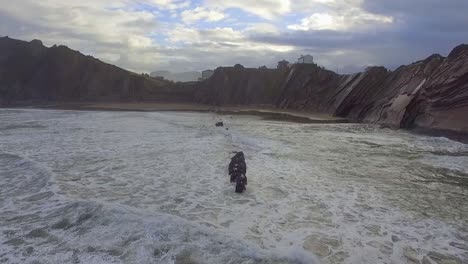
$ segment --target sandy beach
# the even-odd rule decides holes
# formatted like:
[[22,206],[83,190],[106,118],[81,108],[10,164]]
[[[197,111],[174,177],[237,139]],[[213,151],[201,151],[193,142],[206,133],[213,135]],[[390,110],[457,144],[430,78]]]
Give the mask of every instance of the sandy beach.
[[171,103],[149,102],[91,102],[87,103],[67,103],[51,104],[35,106],[34,108],[49,109],[81,110],[94,111],[138,111],[149,112],[172,111],[195,112],[210,112],[217,113],[221,115],[252,115],[259,116],[269,120],[277,120],[304,123],[347,123],[348,119],[332,116],[327,114],[295,110],[279,109],[269,105],[263,105],[241,106],[235,105],[219,106],[189,103]]

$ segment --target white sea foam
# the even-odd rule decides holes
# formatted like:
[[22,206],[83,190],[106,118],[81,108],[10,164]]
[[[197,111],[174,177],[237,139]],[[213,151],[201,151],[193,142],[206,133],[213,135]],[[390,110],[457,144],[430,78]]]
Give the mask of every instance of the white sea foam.
[[[465,176],[468,146],[445,139],[419,136],[405,132],[379,129],[373,126],[352,124],[310,125],[264,121],[251,117],[232,117],[193,113],[81,112],[69,111],[0,110],[0,263],[204,263],[390,263],[398,263],[434,255],[466,261],[468,252],[461,246],[468,241],[467,189]],[[228,182],[226,167],[234,150],[243,150],[246,154],[249,182],[246,193],[239,196]],[[222,118],[229,130],[214,127],[214,122]]]

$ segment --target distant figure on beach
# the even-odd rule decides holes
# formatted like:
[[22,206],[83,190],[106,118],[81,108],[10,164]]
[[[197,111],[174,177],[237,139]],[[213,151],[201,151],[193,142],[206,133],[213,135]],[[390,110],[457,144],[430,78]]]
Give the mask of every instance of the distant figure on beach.
[[236,187],[235,191],[238,193],[242,193],[245,189],[246,191],[245,185],[247,185],[247,179],[246,175],[247,167],[245,161],[244,153],[242,152],[237,152],[231,159],[231,161],[229,165],[228,170],[230,177],[230,181],[231,183],[235,182],[236,183]]

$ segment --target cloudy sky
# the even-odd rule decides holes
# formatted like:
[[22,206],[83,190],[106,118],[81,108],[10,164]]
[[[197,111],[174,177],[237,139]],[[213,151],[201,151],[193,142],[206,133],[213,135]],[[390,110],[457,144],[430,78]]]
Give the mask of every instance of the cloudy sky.
[[41,39],[45,45],[62,44],[105,61],[136,72],[149,72],[157,70],[185,71],[200,70],[239,63],[249,67],[267,66],[272,67],[282,58],[293,62],[300,54],[312,54],[320,65],[339,72],[354,72],[371,65],[382,65],[391,68],[425,58],[433,53],[447,54],[456,45],[468,42],[468,0],[462,0],[72,0],[0,0],[0,36],[8,36],[25,40]]

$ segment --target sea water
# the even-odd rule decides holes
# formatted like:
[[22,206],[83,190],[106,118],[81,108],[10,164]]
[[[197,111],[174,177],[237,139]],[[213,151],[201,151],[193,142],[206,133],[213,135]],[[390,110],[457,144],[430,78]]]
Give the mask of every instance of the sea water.
[[[325,263],[468,263],[468,145],[440,137],[430,137],[363,124],[304,124],[265,120],[252,116],[236,116],[183,112],[93,112],[81,111],[0,109],[0,263]],[[248,184],[246,193],[236,194],[227,174],[227,166],[234,151],[243,150],[246,156]],[[225,128],[215,127],[215,122],[223,120]]]

